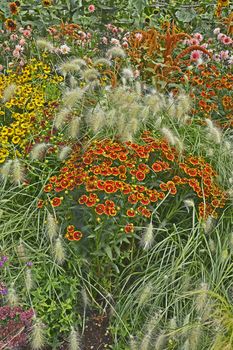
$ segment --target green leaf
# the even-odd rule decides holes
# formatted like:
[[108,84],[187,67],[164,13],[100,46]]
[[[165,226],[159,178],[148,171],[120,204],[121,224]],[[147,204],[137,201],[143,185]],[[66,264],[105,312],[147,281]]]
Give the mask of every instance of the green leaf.
[[105,251],[108,256],[110,260],[113,260],[112,251],[110,247],[108,245],[105,249]]
[[196,11],[192,8],[188,10],[184,8],[179,10],[178,9],[175,14],[177,18],[179,21],[187,23],[192,21],[197,15]]

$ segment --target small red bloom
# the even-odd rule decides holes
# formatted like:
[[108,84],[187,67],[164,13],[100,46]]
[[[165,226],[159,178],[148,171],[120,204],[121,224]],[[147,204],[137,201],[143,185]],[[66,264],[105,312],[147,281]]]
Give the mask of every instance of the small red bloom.
[[132,223],[128,223],[125,227],[124,229],[126,233],[133,233],[134,231],[134,225]]
[[74,225],[69,225],[67,228],[67,232],[69,233],[73,233],[75,228]]
[[95,211],[98,215],[102,215],[103,214],[105,210],[105,206],[103,204],[99,204],[95,207]]
[[138,171],[137,170],[136,175],[137,180],[142,181],[144,180],[146,176],[145,173],[141,172],[143,171]]
[[62,199],[58,197],[54,197],[51,201],[51,205],[54,207],[57,207],[61,205]]
[[73,234],[73,239],[76,241],[82,240],[81,239],[83,235],[81,231],[74,231]]
[[52,191],[53,187],[53,185],[51,184],[47,184],[44,188],[44,192],[46,192],[47,193]]
[[128,209],[130,210],[127,210],[126,214],[128,215],[126,216],[133,217],[136,215],[136,214],[134,210],[133,209]]
[[155,172],[159,172],[163,170],[162,166],[158,163],[155,162],[152,166],[153,171]]
[[78,203],[79,201],[79,204],[83,204],[87,202],[88,198],[86,195],[82,195],[79,199]]
[[40,199],[41,200],[38,200],[37,204],[37,208],[41,209],[43,207],[44,203],[44,201]]

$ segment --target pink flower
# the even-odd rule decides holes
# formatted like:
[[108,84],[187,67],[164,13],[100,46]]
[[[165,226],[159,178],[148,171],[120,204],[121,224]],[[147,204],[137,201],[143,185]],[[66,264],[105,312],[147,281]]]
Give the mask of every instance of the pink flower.
[[24,46],[26,42],[24,38],[21,38],[19,42],[19,45]]
[[143,37],[144,36],[140,33],[136,33],[135,36],[135,38],[139,41],[141,41]]
[[140,71],[139,70],[135,70],[134,73],[134,78],[136,78],[140,76]]
[[29,38],[31,35],[31,30],[29,29],[24,29],[26,30],[22,30],[24,31],[22,32],[24,37],[25,37]]
[[201,52],[199,50],[195,50],[191,52],[190,58],[192,61],[196,61],[200,59],[201,57]]
[[113,25],[110,23],[106,25],[106,27],[108,30],[112,30]]
[[229,58],[229,51],[227,50],[225,51],[220,51],[219,55],[221,60],[225,60]]
[[114,38],[112,38],[110,42],[111,42],[111,44],[115,45],[119,45],[120,43],[118,39]]
[[88,11],[92,13],[93,12],[95,11],[95,7],[92,3],[90,6],[89,4]]
[[69,47],[65,44],[63,45],[61,45],[59,50],[61,50],[59,51],[63,54],[68,54],[70,51],[71,50],[70,47]]
[[190,46],[195,45],[199,45],[199,43],[198,39],[194,38],[192,38],[189,40],[189,44]]
[[0,71],[2,71],[4,69],[3,65],[0,65]]
[[214,54],[213,56],[213,60],[217,62],[220,62],[220,56],[218,54]]
[[226,35],[222,33],[219,33],[217,37],[218,40],[221,41],[222,41],[223,38],[227,36]]
[[216,36],[217,35],[220,33],[220,28],[215,28],[213,32]]
[[102,40],[103,44],[107,45],[108,44],[108,40],[107,37],[102,37]]
[[122,47],[127,48],[129,47],[127,46],[129,46],[127,41],[125,41],[122,43]]
[[232,39],[230,37],[226,36],[224,37],[223,37],[221,41],[222,41],[222,43],[226,45],[230,45],[232,43]]
[[18,39],[18,35],[16,34],[11,34],[10,36],[10,40],[14,41]]
[[195,33],[194,36],[194,38],[198,40],[200,43],[203,39],[203,38],[202,34],[198,33]]

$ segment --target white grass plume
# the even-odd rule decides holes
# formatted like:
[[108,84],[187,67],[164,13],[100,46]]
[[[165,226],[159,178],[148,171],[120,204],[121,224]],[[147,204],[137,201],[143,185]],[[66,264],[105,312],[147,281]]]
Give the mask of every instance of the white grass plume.
[[16,247],[17,255],[20,261],[24,262],[28,260],[27,259],[25,248],[24,241],[23,243],[22,239],[20,239],[19,245]]
[[67,159],[72,151],[72,148],[69,146],[63,146],[60,150],[60,151],[58,155],[58,159],[61,161],[63,161]]
[[53,52],[54,48],[53,44],[45,39],[41,38],[41,39],[36,40],[36,43],[37,47],[43,50],[46,50],[50,52]]
[[71,109],[77,102],[77,101],[81,100],[85,92],[85,90],[80,88],[74,88],[76,89],[69,90],[64,94],[63,101],[63,105],[67,108]]
[[204,310],[206,306],[206,304],[208,300],[208,293],[207,295],[208,289],[208,284],[203,282],[200,287],[200,294],[197,295],[195,304],[196,308],[197,311],[199,315],[202,315]]
[[96,108],[96,110],[92,113],[91,113],[87,116],[87,120],[86,120],[89,127],[90,127],[94,134],[95,134],[101,130],[105,125],[106,117],[105,113],[102,109],[98,108]]
[[146,250],[150,249],[153,244],[154,240],[153,227],[153,225],[151,221],[150,223],[145,230],[142,236],[141,241],[140,243],[144,250]]
[[18,160],[17,158],[13,160],[12,165],[12,179],[14,183],[19,185],[24,181],[25,177],[25,171],[24,167],[19,159]]
[[11,84],[7,86],[3,92],[2,102],[4,103],[8,101],[13,98],[14,94],[15,96],[16,88],[17,88],[16,84],[12,83]]
[[82,78],[87,82],[92,82],[98,79],[99,75],[98,69],[97,71],[95,68],[89,68],[91,69],[87,69],[82,72]]
[[77,87],[78,83],[78,82],[75,78],[74,76],[70,76],[69,81],[71,89],[75,89]]
[[8,181],[7,180],[12,173],[12,165],[13,161],[11,160],[7,160],[1,168],[0,171],[1,177],[4,181]]
[[11,284],[10,288],[9,288],[7,297],[9,305],[11,306],[15,306],[18,305],[19,302],[17,294],[13,284]]
[[82,59],[80,59],[74,58],[76,59],[69,60],[63,63],[59,68],[63,75],[67,75],[65,74],[70,73],[79,72],[82,68],[86,66],[86,62]]
[[202,332],[201,325],[196,325],[191,331],[189,336],[189,340],[190,348],[192,350],[198,350],[200,349],[199,346],[201,339]]
[[164,333],[164,331],[162,331],[160,335],[157,338],[155,342],[155,348],[153,349],[158,350],[164,350],[165,348],[165,346],[167,342],[167,337]]
[[89,304],[90,302],[85,288],[84,286],[81,290],[81,294],[84,308],[85,310],[86,308]]
[[106,56],[109,60],[110,59],[118,57],[123,58],[126,56],[125,52],[121,47],[115,46],[111,48],[107,51]]
[[216,127],[210,119],[206,118],[205,120],[207,125],[207,128],[208,136],[213,142],[217,144],[221,144],[222,140],[222,133],[220,129]]
[[208,216],[208,217],[203,223],[204,232],[207,234],[209,234],[214,228],[215,224],[215,220],[212,216]]
[[65,254],[65,250],[63,244],[63,243],[60,237],[58,237],[55,242],[54,249],[54,257],[56,262],[60,265],[62,265],[64,262],[66,257]]
[[81,341],[80,336],[78,331],[73,328],[75,327],[71,327],[71,329],[69,337],[69,350],[81,350]]
[[28,291],[30,291],[33,287],[33,283],[34,285],[33,280],[31,270],[30,268],[27,268],[25,274],[25,286],[27,290]]
[[61,128],[66,121],[70,115],[71,113],[71,109],[69,108],[64,108],[60,110],[56,115],[54,121],[54,125],[57,129]]
[[99,59],[95,59],[93,63],[94,68],[95,67],[100,65],[101,66],[111,66],[112,62],[111,64],[111,61],[105,58],[97,58]]
[[70,122],[68,130],[68,133],[71,138],[74,139],[78,138],[78,137],[80,133],[81,118],[79,117],[73,117]]
[[145,287],[142,290],[139,296],[139,300],[138,304],[139,308],[140,306],[144,306],[148,301],[150,298],[153,292],[153,286],[151,282],[150,282],[148,283],[147,283]]
[[195,206],[194,200],[192,199],[185,199],[184,202],[185,207],[189,213],[190,209],[190,208],[194,208]]
[[43,142],[44,143],[39,143],[34,145],[30,153],[30,156],[32,160],[42,160],[45,156],[47,148],[51,145],[50,144]]
[[174,146],[176,143],[176,139],[174,135],[170,129],[165,127],[164,126],[161,130],[161,134],[162,133],[164,137],[170,145]]
[[130,350],[140,350],[138,347],[137,341],[136,341],[135,337],[134,337],[130,335],[130,339],[129,343],[130,347]]
[[38,350],[42,349],[45,345],[45,338],[44,329],[44,325],[40,319],[36,318],[35,319],[32,326],[31,333],[31,344],[30,344],[33,350]]
[[47,214],[47,232],[50,239],[50,240],[54,239],[57,235],[58,231],[58,225],[56,220],[54,216],[49,212]]

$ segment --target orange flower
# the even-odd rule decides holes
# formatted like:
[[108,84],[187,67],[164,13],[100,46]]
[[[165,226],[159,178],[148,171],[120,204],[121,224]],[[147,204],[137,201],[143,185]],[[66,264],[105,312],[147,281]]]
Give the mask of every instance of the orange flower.
[[57,197],[55,197],[51,200],[51,204],[53,207],[57,207],[61,205],[62,201],[62,196],[61,198]]
[[134,225],[132,223],[128,223],[125,227],[124,229],[126,233],[133,233],[134,231]]
[[44,201],[40,199],[41,200],[38,200],[37,204],[37,208],[41,209],[43,207],[44,203]]
[[126,213],[128,215],[126,216],[133,217],[135,216],[135,211],[132,209],[128,209]]
[[19,8],[16,2],[11,2],[9,5],[10,12],[14,15],[15,15],[19,12]]
[[95,211],[98,215],[102,215],[104,213],[105,209],[105,208],[104,204],[99,204],[95,207]]
[[140,171],[137,171],[136,173],[136,177],[138,181],[143,181],[144,180],[146,176],[144,172]]
[[44,192],[48,193],[49,191],[50,193],[53,188],[53,185],[51,184],[47,184],[44,188]]
[[155,172],[159,172],[163,170],[162,166],[158,163],[155,162],[152,166],[153,171]]

